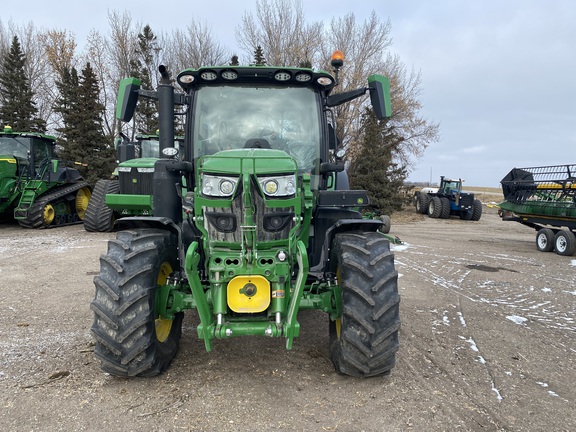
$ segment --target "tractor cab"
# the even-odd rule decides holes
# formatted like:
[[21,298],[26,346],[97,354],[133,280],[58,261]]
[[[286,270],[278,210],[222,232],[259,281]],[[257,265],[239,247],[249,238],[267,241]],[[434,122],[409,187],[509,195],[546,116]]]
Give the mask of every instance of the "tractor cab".
[[[28,176],[32,178],[36,176],[42,176],[50,160],[55,159],[54,149],[55,137],[38,133],[31,132],[27,133],[19,132],[13,132],[11,126],[6,126],[0,134],[0,154],[2,157],[13,158],[16,165],[16,170],[19,174]],[[30,166],[34,168],[32,172],[27,171]]]

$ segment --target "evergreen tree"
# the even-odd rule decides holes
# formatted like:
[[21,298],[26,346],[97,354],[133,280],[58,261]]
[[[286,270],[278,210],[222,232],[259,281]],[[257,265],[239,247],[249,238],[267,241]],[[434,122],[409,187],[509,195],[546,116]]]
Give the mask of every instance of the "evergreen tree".
[[45,132],[46,124],[43,120],[37,117],[38,111],[33,99],[34,95],[25,72],[26,57],[21,48],[18,38],[14,36],[8,55],[6,55],[0,65],[0,120],[3,124],[12,126],[13,130],[23,132],[30,131],[41,132]]
[[115,166],[115,152],[111,144],[112,138],[104,135],[102,118],[104,107],[99,101],[99,88],[96,76],[89,62],[79,76],[74,68],[70,70],[64,69],[61,74],[61,80],[56,84],[61,96],[56,101],[55,111],[61,113],[64,126],[58,130],[63,136],[62,144],[63,148],[60,153],[62,158],[71,162],[77,162],[82,164],[80,170],[87,181],[93,185],[99,178],[109,178]]
[[259,45],[255,48],[254,55],[254,65],[258,66],[262,66],[266,65],[266,59],[265,59],[262,47]]
[[362,118],[364,137],[360,150],[351,164],[349,171],[351,189],[365,189],[370,199],[370,205],[366,210],[381,214],[391,214],[402,209],[403,199],[401,189],[408,174],[406,168],[394,162],[394,155],[404,139],[394,131],[394,127],[390,125],[388,119],[377,120],[371,108],[366,110]]

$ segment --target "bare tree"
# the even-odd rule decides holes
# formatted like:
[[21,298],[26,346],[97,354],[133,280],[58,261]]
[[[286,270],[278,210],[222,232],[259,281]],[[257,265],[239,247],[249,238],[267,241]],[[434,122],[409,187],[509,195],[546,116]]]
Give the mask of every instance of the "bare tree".
[[111,71],[109,63],[109,54],[107,50],[108,43],[102,35],[94,29],[88,36],[86,46],[86,51],[83,57],[83,63],[90,62],[97,79],[100,90],[100,102],[104,107],[103,123],[104,133],[109,136],[112,136],[116,130],[115,108],[118,89],[118,75]]
[[43,32],[38,30],[31,21],[24,25],[17,25],[10,21],[7,28],[0,23],[0,52],[4,55],[7,53],[10,42],[14,36],[18,37],[22,50],[26,54],[25,73],[29,80],[31,89],[34,95],[33,100],[38,110],[38,116],[46,121],[51,130],[49,119],[53,116],[52,106],[54,98],[52,72],[47,62],[43,46],[41,42]]
[[251,13],[247,13],[243,16],[241,26],[236,29],[236,34],[239,45],[244,51],[251,58],[256,47],[261,46],[268,64],[280,66],[297,66],[302,63],[307,62],[313,64],[319,60],[318,56],[322,42],[322,22],[306,24],[301,0],[256,0],[256,17]]
[[181,30],[174,30],[164,43],[163,61],[169,68],[172,72],[176,73],[186,68],[197,68],[202,66],[217,65],[225,64],[231,56],[229,54],[212,35],[211,31],[206,24],[202,24],[192,20],[185,31]]
[[[420,100],[421,90],[421,75],[413,70],[408,71],[398,55],[389,54],[389,49],[392,44],[390,19],[383,23],[373,11],[369,18],[359,25],[354,14],[350,13],[341,18],[332,19],[329,30],[325,36],[327,48],[324,52],[324,59],[330,59],[330,49],[340,49],[345,54],[345,63],[339,75],[339,86],[336,91],[341,92],[365,86],[367,77],[372,74],[379,73],[389,77],[391,84],[392,108],[392,118],[388,121],[402,138],[402,142],[394,156],[404,165],[410,166],[410,155],[420,157],[428,144],[437,140],[439,126],[423,119],[419,114],[422,105]],[[348,152],[348,160],[354,160],[362,139],[363,130],[359,120],[368,102],[368,98],[362,98],[337,108],[339,137]],[[331,67],[325,63],[326,68]]]
[[45,76],[47,86],[42,89],[44,92],[41,96],[50,107],[51,113],[49,117],[44,117],[47,121],[48,130],[53,133],[62,125],[60,116],[54,110],[54,103],[58,97],[57,87],[55,81],[61,77],[62,71],[76,66],[76,43],[72,34],[65,30],[48,30],[38,35],[40,45],[44,53],[44,58],[46,63],[50,69],[50,74]]

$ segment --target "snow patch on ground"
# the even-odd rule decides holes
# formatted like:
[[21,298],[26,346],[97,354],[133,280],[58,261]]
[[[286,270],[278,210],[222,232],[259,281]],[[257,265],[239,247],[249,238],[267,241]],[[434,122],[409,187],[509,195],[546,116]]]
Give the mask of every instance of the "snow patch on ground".
[[514,315],[509,315],[511,316],[506,316],[507,319],[519,325],[524,325],[524,323],[528,321],[528,319],[520,316]]
[[411,247],[411,245],[407,243],[404,243],[399,245],[395,244],[391,244],[390,250],[391,249],[392,251],[396,251],[400,252],[405,251]]

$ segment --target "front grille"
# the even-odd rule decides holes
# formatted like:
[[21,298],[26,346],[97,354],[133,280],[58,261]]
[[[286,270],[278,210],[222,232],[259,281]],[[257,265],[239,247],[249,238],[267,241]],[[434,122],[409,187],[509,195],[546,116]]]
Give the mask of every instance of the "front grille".
[[120,171],[119,173],[119,180],[120,194],[139,195],[152,195],[153,179],[153,172],[138,172],[137,167],[132,167],[130,172]]
[[[258,242],[264,242],[287,239],[290,231],[294,226],[295,223],[292,216],[294,212],[294,207],[286,207],[272,208],[267,206],[255,182],[251,182],[250,192],[251,196],[251,202],[254,209],[253,223],[252,227],[248,227],[244,218],[244,191],[241,191],[233,200],[231,208],[223,208],[209,207],[205,209],[204,216],[204,225],[211,240],[237,243],[241,243],[242,239],[242,232],[248,230],[254,230]],[[235,216],[235,230],[231,232],[228,230],[218,229],[215,223],[210,222],[211,217],[213,222],[215,217],[226,215],[226,214]],[[270,227],[270,218],[276,214],[287,223],[278,230],[266,230],[265,226]]]
[[473,205],[474,196],[470,194],[465,194],[467,195],[461,195],[460,202],[460,207],[463,208],[471,208]]

